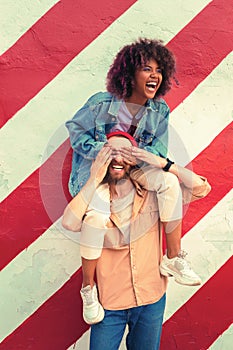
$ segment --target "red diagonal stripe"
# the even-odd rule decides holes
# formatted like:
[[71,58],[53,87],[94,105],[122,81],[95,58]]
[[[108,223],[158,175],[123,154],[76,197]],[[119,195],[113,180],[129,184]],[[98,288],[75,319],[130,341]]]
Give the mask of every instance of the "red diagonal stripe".
[[79,292],[82,282],[81,272],[80,270],[75,273],[65,285],[42,305],[34,314],[25,321],[10,335],[0,344],[0,349],[5,350],[25,350],[29,349],[38,350],[62,350],[66,349],[73,344],[76,340],[80,338],[84,332],[88,329],[88,325],[82,320],[82,302]]
[[[104,0],[99,0],[92,3],[73,0],[62,0],[56,5],[44,16],[24,35],[19,39],[15,45],[2,55],[0,60],[1,68],[0,91],[0,127],[31,99],[63,69],[66,65],[113,21],[136,1],[109,1],[107,7]],[[178,76],[180,83],[179,89],[174,87],[175,91],[166,98],[172,110],[184,100],[192,91],[221,61],[232,49],[232,3],[227,0],[213,0],[168,44],[175,51],[178,63]],[[60,23],[68,23],[61,27]],[[195,33],[195,42],[193,42],[194,34]],[[43,47],[40,46],[43,41]]]
[[233,5],[232,1],[224,0],[214,0],[209,3],[202,12],[201,12],[170,41],[168,45],[176,54],[178,66],[177,74],[179,82],[179,87],[174,87],[175,93],[173,91],[165,97],[171,109],[176,108],[212,71],[233,49],[233,42],[232,38],[233,26]]
[[230,277],[232,273],[233,265],[233,258],[230,258],[205,285],[166,322],[165,323],[163,328],[161,344],[161,350],[205,350],[232,324],[233,318],[233,313],[232,292],[233,284]]
[[61,0],[54,6],[34,25],[7,51],[0,58],[1,75],[0,82],[0,127],[31,99],[46,85],[79,53],[113,22],[133,4],[137,0],[108,0],[107,5],[105,0],[86,1],[84,0]]
[[[0,270],[6,265],[18,254],[33,242],[61,216],[67,203],[71,198],[68,192],[67,186],[71,164],[70,142],[67,139],[42,166],[33,173],[14,191],[3,201],[0,207],[0,228],[1,226],[0,237],[1,252],[0,261]],[[60,178],[62,175],[65,183],[64,187],[65,197],[64,194]],[[65,158],[65,166],[63,164]]]
[[192,161],[192,165],[193,169],[197,174],[201,174],[207,177],[211,185],[212,189],[207,198],[191,203],[185,216],[183,227],[184,234],[188,231],[204,216],[217,204],[219,200],[233,188],[233,160],[232,156],[233,152],[233,121],[213,140],[211,144]]

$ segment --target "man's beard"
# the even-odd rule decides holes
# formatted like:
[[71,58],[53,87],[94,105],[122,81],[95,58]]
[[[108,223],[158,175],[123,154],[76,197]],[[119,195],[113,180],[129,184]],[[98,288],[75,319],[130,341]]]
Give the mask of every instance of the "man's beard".
[[109,170],[107,173],[104,178],[102,182],[105,183],[111,184],[115,184],[120,181],[123,180],[129,179],[130,175],[129,169],[128,171],[126,171],[122,177],[118,178],[113,178],[109,172]]

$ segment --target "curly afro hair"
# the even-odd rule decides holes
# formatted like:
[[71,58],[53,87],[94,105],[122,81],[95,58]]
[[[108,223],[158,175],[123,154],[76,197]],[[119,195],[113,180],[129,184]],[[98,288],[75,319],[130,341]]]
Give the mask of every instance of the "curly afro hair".
[[156,94],[156,97],[163,96],[171,89],[171,79],[175,76],[176,68],[175,59],[173,53],[164,45],[162,40],[152,40],[144,38],[139,38],[138,40],[129,45],[124,46],[117,54],[108,72],[106,81],[107,91],[115,95],[120,99],[124,99],[130,97],[132,94],[132,82],[134,78],[136,70],[146,64],[150,59],[154,59],[158,64],[162,72],[163,80]]

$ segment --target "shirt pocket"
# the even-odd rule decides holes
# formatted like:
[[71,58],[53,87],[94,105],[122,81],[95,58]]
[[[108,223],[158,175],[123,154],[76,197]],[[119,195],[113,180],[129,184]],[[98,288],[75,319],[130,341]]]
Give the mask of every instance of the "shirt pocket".
[[[158,208],[157,200],[153,198],[153,200],[151,197],[151,201],[148,202],[150,203],[145,203],[141,208],[133,223],[133,225],[134,229],[130,232],[133,232],[134,238],[132,239],[136,239],[139,238],[150,231],[153,226],[157,223],[159,219],[159,215]],[[156,196],[156,192],[152,192],[148,195],[152,196]]]
[[156,192],[153,191],[153,193],[151,190],[150,197],[154,196],[154,197],[151,201],[147,201],[150,203],[144,203],[139,212],[141,213],[139,214],[144,214],[146,215],[151,212],[158,211],[158,205]]

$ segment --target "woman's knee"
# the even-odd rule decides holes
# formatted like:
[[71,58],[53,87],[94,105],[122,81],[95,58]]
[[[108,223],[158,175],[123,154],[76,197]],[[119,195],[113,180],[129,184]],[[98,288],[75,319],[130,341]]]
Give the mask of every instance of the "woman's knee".
[[162,185],[163,185],[168,189],[173,189],[180,190],[180,184],[178,179],[176,175],[173,174],[168,172],[163,172],[162,177]]
[[101,228],[105,229],[109,220],[109,214],[107,214],[101,213],[93,210],[89,210],[91,211],[87,212],[83,221],[86,226],[96,227],[97,228],[101,229]]
[[177,176],[171,173],[167,172],[165,172],[161,169],[156,168],[151,166],[147,166],[145,167],[141,167],[143,168],[133,170],[130,174],[131,178],[137,182],[143,187],[147,190],[152,191],[160,192],[167,191],[174,191],[174,193],[179,192],[180,190],[179,180],[178,180]]

